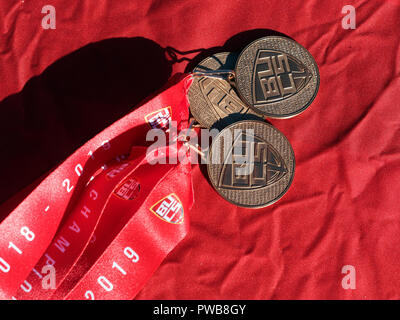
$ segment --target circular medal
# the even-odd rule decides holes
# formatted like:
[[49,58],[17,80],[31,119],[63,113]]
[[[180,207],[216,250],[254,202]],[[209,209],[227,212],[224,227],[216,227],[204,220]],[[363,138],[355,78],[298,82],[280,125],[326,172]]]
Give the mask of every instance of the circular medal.
[[[209,128],[213,126],[221,128],[242,118],[253,119],[257,118],[256,113],[250,109],[242,102],[229,82],[225,79],[205,76],[195,76],[192,84],[188,92],[188,96],[190,104],[190,110],[195,119],[205,128]],[[202,72],[224,70],[233,70],[237,59],[237,54],[225,52],[216,54],[201,61],[197,67],[192,72]]]
[[265,207],[272,204],[281,198],[287,191],[290,186],[294,176],[295,164],[294,152],[287,138],[278,130],[266,122],[250,120],[243,120],[228,126],[217,135],[212,143],[208,157],[208,173],[211,183],[219,194],[228,201],[238,206],[253,208]]
[[316,96],[319,86],[319,73],[317,65],[314,59],[306,49],[296,42],[288,38],[276,36],[271,36],[258,39],[247,46],[241,53],[237,61],[235,69],[236,77],[236,86],[240,97],[247,105],[265,116],[275,118],[289,118],[299,114],[309,106]]

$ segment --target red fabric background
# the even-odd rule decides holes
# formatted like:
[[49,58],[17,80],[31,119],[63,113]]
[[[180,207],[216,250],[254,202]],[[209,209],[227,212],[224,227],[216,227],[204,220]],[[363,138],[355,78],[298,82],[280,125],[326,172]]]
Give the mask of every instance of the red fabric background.
[[[249,42],[274,30],[294,38],[309,50],[319,65],[321,83],[318,95],[311,107],[301,115],[289,120],[270,120],[290,141],[296,154],[296,170],[294,182],[288,193],[277,203],[265,209],[249,210],[238,208],[221,199],[208,183],[204,168],[194,167],[193,176],[196,202],[191,214],[191,230],[189,235],[168,257],[137,297],[144,299],[400,299],[400,196],[400,150],[399,79],[400,5],[399,1],[303,1],[231,1],[117,1],[5,0],[0,3],[0,129],[1,139],[0,216],[4,216],[24,194],[17,192],[33,183],[88,139],[126,113],[142,100],[157,90],[175,73],[190,69],[203,56],[215,51],[239,50]],[[345,30],[341,28],[342,6],[353,4],[357,11],[357,29]],[[57,30],[41,29],[42,7],[48,4],[55,6],[57,13]],[[343,265],[353,265],[356,270],[356,290],[344,290],[341,285]],[[168,62],[162,49],[168,46],[180,51],[194,51],[173,64]],[[210,49],[199,55],[198,49]]]

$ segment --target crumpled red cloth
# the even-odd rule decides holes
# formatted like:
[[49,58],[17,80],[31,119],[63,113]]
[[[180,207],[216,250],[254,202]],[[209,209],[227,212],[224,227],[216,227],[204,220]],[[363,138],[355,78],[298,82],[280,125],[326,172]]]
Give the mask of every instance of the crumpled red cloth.
[[[400,5],[399,1],[287,1],[196,1],[192,0],[170,1],[51,1],[56,10],[56,30],[42,28],[42,8],[49,1],[37,0],[13,1],[7,0],[0,3],[0,184],[1,219],[53,168],[82,144],[162,87],[173,74],[191,69],[203,57],[213,52],[242,49],[246,44],[261,36],[281,33],[295,39],[310,51],[319,66],[321,82],[317,98],[303,114],[289,120],[269,120],[291,141],[296,157],[296,169],[294,181],[288,193],[277,203],[267,208],[254,210],[235,207],[218,196],[207,180],[206,170],[196,165],[193,169],[195,204],[191,212],[191,229],[189,234],[167,258],[137,297],[141,299],[400,299],[400,142],[399,79]],[[356,8],[356,29],[342,29],[342,7],[349,4]],[[344,265],[355,266],[357,288],[345,290],[342,286]]]

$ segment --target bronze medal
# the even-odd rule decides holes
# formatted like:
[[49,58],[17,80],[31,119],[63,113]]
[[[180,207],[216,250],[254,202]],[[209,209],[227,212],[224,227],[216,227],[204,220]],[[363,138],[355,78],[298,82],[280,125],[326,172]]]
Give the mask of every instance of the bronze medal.
[[236,78],[236,86],[240,97],[247,105],[265,116],[275,118],[289,118],[299,114],[309,106],[316,96],[319,86],[319,73],[317,65],[314,59],[306,49],[296,42],[288,38],[276,36],[271,36],[259,39],[248,45],[241,53],[239,57],[235,68]]
[[235,205],[250,208],[258,208],[270,205],[280,199],[287,191],[290,186],[294,176],[295,164],[294,152],[289,142],[281,132],[266,122],[250,120],[243,120],[228,126],[217,135],[212,143],[208,157],[208,175],[213,186],[222,197]]
[[[195,76],[192,84],[189,90],[188,95],[190,106],[190,110],[195,119],[199,122],[201,126],[208,128],[215,127],[222,128],[236,121],[244,118],[249,119],[253,119],[258,118],[255,112],[247,107],[240,99],[231,85],[229,81],[223,78],[218,78],[206,76]],[[196,73],[224,70],[233,70],[237,59],[237,54],[225,52],[216,54],[203,60],[193,71]]]

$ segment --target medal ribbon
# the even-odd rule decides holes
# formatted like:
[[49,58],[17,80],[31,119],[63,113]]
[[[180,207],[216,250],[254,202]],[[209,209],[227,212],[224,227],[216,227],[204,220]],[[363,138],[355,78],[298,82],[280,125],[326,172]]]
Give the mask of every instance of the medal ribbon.
[[[187,90],[191,83],[192,76],[182,76],[179,81],[103,131],[80,148],[51,173],[0,225],[0,299],[131,299],[137,294],[165,257],[187,235],[189,224],[188,213],[193,203],[189,161],[173,164],[151,165],[146,151],[149,144],[146,140],[147,131],[152,128],[168,129],[171,120],[177,121],[179,131],[187,127],[188,113]],[[56,269],[56,283],[50,289],[42,284],[46,276],[43,271],[48,264]],[[164,154],[179,154],[181,145],[176,144],[165,146]]]

